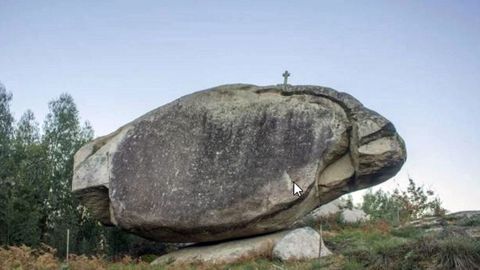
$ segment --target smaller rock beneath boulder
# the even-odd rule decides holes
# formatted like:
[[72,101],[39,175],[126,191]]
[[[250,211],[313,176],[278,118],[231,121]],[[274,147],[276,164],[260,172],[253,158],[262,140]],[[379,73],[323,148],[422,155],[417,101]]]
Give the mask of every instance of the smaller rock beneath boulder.
[[369,217],[363,210],[353,208],[355,209],[346,209],[342,211],[341,215],[341,219],[342,219],[344,223],[356,223],[366,221],[370,218]]
[[[319,258],[319,256],[326,256],[332,254],[326,247],[321,240],[319,234],[314,230],[308,227],[304,227],[292,231],[287,234],[281,239],[275,245],[272,253],[273,257],[279,259],[283,261],[298,260],[305,260]],[[321,246],[323,250],[319,250]]]
[[235,263],[246,259],[267,258],[271,257],[273,247],[275,243],[284,237],[290,231],[283,231],[255,237],[229,241],[217,244],[201,246],[194,246],[171,252],[158,258],[152,262],[152,265],[167,265],[174,268],[179,265],[200,263],[211,265]]
[[236,263],[243,260],[261,258],[267,259],[272,257],[284,260],[304,260],[327,256],[333,254],[325,245],[319,234],[314,230],[309,227],[305,227],[289,231],[283,231],[250,238],[229,241],[217,244],[200,246],[193,246],[172,252],[162,256],[153,261],[151,265],[167,265],[170,267],[175,267],[179,265],[192,264],[198,263],[212,265]]

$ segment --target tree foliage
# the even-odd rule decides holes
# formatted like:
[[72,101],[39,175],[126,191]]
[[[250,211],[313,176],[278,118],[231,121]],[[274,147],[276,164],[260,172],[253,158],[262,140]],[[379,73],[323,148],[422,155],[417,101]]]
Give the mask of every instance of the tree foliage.
[[38,125],[32,111],[25,112],[16,126],[15,135],[13,139],[13,152],[12,156],[13,164],[12,179],[14,179],[14,184],[10,196],[10,219],[14,232],[10,238],[10,244],[18,244],[22,243],[35,246],[40,243],[42,234],[42,222],[44,222],[47,212],[43,208],[46,198],[47,191],[46,180],[48,176],[46,172],[48,165],[46,158],[46,151],[40,141]]
[[53,246],[58,247],[59,252],[63,254],[65,250],[66,234],[67,229],[71,231],[72,246],[71,250],[75,252],[80,250],[85,241],[91,240],[95,241],[95,238],[86,239],[82,232],[82,225],[89,221],[89,215],[86,214],[86,210],[73,195],[71,191],[71,180],[73,176],[73,157],[76,151],[93,137],[93,132],[90,126],[86,123],[82,128],[79,118],[78,111],[72,97],[67,94],[63,94],[56,100],[49,102],[49,112],[44,123],[44,133],[42,142],[46,149],[47,155],[48,167],[47,171],[49,175],[47,183],[48,189],[48,195],[46,207],[48,208],[47,223],[46,225],[48,234],[47,239]]
[[10,111],[12,96],[0,83],[0,246],[17,245],[25,244],[34,247],[40,247],[42,242],[55,248],[58,256],[64,256],[66,247],[66,231],[70,229],[70,252],[82,254],[97,254],[101,253],[112,256],[135,252],[140,242],[143,247],[163,248],[163,246],[150,243],[144,244],[145,240],[114,228],[105,228],[92,218],[87,210],[71,192],[73,169],[73,157],[80,147],[93,138],[93,130],[88,122],[81,124],[78,110],[72,97],[66,93],[48,103],[49,111],[41,129],[32,111],[27,110],[16,123]]
[[10,103],[12,99],[12,94],[6,91],[5,87],[0,82],[0,241],[4,243],[9,243],[10,241],[9,237],[13,228],[10,219],[10,213],[12,210],[12,203],[10,199],[12,187],[14,183],[12,176],[12,162],[11,158],[12,152],[11,141],[13,134],[13,117],[10,112]]
[[392,193],[386,192],[381,189],[375,192],[370,191],[363,196],[363,200],[362,209],[374,219],[383,219],[395,223],[404,222],[422,217],[426,215],[444,215],[446,210],[442,206],[441,200],[436,196],[432,190],[426,190],[424,186],[418,186],[413,179],[409,178],[409,184],[406,190],[395,189]]

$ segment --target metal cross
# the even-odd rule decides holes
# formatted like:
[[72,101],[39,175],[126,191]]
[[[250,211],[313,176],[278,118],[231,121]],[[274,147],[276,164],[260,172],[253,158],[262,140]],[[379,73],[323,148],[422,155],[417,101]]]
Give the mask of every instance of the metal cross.
[[288,78],[291,74],[287,71],[289,70],[286,70],[282,75],[284,78],[284,85],[283,83],[284,89],[286,89]]

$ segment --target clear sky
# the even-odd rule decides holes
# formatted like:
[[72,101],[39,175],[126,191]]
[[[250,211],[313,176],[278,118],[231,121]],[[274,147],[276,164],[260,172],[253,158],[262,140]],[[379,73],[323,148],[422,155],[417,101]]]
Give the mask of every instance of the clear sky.
[[150,110],[191,92],[222,84],[239,82],[265,85],[281,83],[284,69],[291,71],[290,83],[324,85],[352,94],[367,106],[390,119],[407,143],[408,161],[399,175],[382,186],[386,189],[396,185],[405,186],[408,173],[417,181],[435,190],[450,211],[480,209],[480,181],[477,171],[480,167],[480,14],[480,1],[442,0],[420,1],[121,1],[40,1],[0,0],[0,80],[14,96],[12,108],[17,120],[26,109],[32,109],[41,122],[48,109],[47,103],[66,91],[75,97],[82,119],[90,121],[97,135],[104,135]]

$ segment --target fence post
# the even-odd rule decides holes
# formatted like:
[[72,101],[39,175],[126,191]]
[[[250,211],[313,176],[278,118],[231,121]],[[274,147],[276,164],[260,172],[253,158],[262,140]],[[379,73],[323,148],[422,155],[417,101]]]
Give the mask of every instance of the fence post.
[[70,231],[71,230],[67,229],[67,238],[66,243],[67,241],[66,245],[67,243],[66,250],[66,262],[68,266],[69,256],[69,239]]

